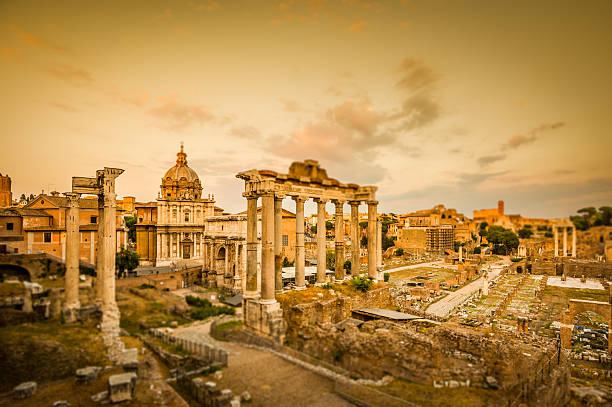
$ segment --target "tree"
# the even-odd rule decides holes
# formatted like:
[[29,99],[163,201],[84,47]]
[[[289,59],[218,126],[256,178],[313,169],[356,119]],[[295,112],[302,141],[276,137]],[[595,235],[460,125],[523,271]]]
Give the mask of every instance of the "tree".
[[316,225],[312,225],[310,229],[312,234],[316,234],[317,232],[317,227]]
[[347,273],[351,273],[352,265],[352,264],[351,260],[346,260],[343,266],[343,269],[346,270]]
[[487,238],[487,231],[488,223],[486,222],[482,222],[484,223],[481,223],[479,228],[479,232],[478,232],[481,237],[483,237]]
[[27,201],[27,198],[25,194],[22,194],[20,198],[20,201]]
[[131,250],[122,247],[116,255],[115,264],[116,262],[116,268],[119,272],[119,277],[123,276],[124,272],[127,270],[128,273],[133,271],[139,264],[139,255],[135,252]]
[[517,235],[513,232],[500,226],[492,226],[488,228],[487,235],[487,239],[490,243],[494,245],[493,252],[495,254],[504,254],[506,255],[513,250],[518,249],[519,241]]
[[533,231],[529,229],[525,228],[518,230],[518,235],[521,239],[525,239],[529,238],[533,235]]
[[332,250],[330,250],[326,252],[326,265],[327,269],[331,270],[335,270],[335,265],[336,259],[335,252]]
[[473,252],[475,254],[481,254],[481,247],[474,247]]
[[294,266],[294,262],[290,262],[287,257],[284,257],[282,267],[292,267]]
[[390,247],[394,246],[395,244],[393,239],[388,237],[387,236],[383,234],[382,237],[382,250],[385,251]]
[[403,256],[404,252],[404,249],[403,248],[399,248],[395,251],[395,255],[398,256]]
[[366,248],[368,244],[368,237],[364,235],[365,236],[362,236],[360,244],[362,248]]
[[570,216],[570,219],[574,225],[577,230],[586,231],[589,227],[588,219],[587,221],[583,216],[576,215],[574,216]]
[[368,225],[368,222],[367,221],[363,221],[359,223],[359,225],[362,229],[366,229]]
[[327,231],[328,230],[334,229],[334,225],[333,222],[329,221],[326,221],[325,223]]
[[135,226],[137,222],[137,218],[132,216],[127,216],[123,219],[125,219],[125,223],[127,228],[128,228],[128,237],[129,241],[136,243],[136,231]]

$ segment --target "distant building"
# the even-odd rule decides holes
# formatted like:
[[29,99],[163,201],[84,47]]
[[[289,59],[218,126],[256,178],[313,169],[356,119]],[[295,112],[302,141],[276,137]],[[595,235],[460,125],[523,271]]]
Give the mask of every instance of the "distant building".
[[12,199],[11,178],[7,175],[3,176],[0,172],[0,208],[5,207],[10,207],[12,204]]

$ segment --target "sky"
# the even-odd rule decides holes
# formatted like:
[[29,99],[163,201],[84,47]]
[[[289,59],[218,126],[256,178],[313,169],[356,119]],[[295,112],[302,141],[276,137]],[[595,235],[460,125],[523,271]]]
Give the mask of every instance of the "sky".
[[[14,196],[52,190],[69,191],[72,176],[94,176],[95,170],[107,166],[126,170],[117,181],[117,193],[144,202],[156,200],[162,176],[174,163],[182,141],[189,165],[199,174],[206,194],[214,194],[218,205],[230,212],[245,211],[244,184],[234,175],[247,169],[269,169],[285,173],[293,160],[316,159],[333,179],[378,187],[379,212],[403,213],[444,204],[471,216],[474,209],[494,208],[499,198],[505,201],[506,212],[533,217],[564,217],[585,206],[612,205],[612,101],[612,1],[343,0],[265,1],[247,0],[105,1],[101,2],[0,0],[0,83],[2,91],[0,125],[0,173],[11,175]],[[307,203],[307,215],[316,207]]]

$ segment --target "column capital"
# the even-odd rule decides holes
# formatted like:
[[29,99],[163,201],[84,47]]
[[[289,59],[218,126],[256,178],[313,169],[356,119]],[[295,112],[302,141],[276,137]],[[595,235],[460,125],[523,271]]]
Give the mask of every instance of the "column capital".
[[285,198],[286,196],[286,194],[282,193],[275,192],[274,195],[275,200],[281,200]]
[[328,199],[320,198],[313,198],[313,201],[318,203],[325,204],[329,201]]
[[361,203],[361,201],[353,200],[349,200],[348,203],[351,206],[359,206]]
[[367,203],[367,205],[371,206],[378,205],[379,201],[375,200],[369,200],[365,202]]
[[78,207],[78,202],[81,195],[80,193],[69,192],[65,192],[64,194],[67,198],[69,206],[72,207]]
[[345,201],[346,202],[345,200],[337,199],[332,199],[331,201],[334,205],[338,206],[339,205],[344,205]]
[[246,192],[242,194],[247,200],[250,200],[255,199],[255,200],[259,198],[259,196],[257,193],[251,192]]
[[291,196],[291,199],[295,201],[296,203],[299,202],[305,203],[303,202],[305,202],[310,198],[299,195],[296,195],[298,196]]

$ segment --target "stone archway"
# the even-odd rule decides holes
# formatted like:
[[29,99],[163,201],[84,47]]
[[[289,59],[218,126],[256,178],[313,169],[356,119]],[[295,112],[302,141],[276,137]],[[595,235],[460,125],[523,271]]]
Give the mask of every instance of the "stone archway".
[[572,345],[571,340],[574,319],[579,314],[589,311],[604,317],[608,324],[608,354],[612,355],[611,331],[610,327],[612,318],[612,304],[604,302],[587,300],[570,299],[569,308],[562,315],[562,321],[560,330],[561,344],[564,349],[571,349]]
[[4,281],[11,279],[16,278],[21,281],[31,281],[31,275],[29,271],[25,268],[21,266],[12,264],[0,264],[0,275],[2,275]]
[[222,288],[224,284],[224,280],[226,269],[226,264],[228,254],[227,250],[229,249],[225,246],[221,246],[217,251],[215,258],[215,265],[216,283],[218,288]]

